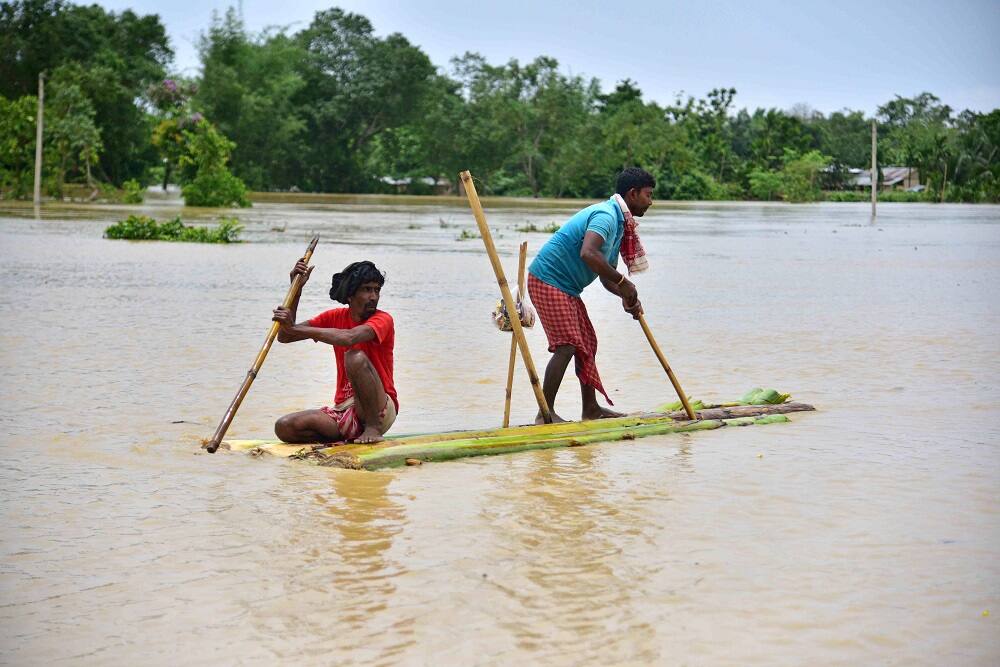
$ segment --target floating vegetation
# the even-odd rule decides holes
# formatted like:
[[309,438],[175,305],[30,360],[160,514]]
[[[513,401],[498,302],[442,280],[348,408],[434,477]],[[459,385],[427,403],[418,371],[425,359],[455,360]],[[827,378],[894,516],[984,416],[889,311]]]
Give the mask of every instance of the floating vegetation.
[[[791,396],[786,393],[781,393],[772,388],[766,389],[755,387],[744,394],[739,400],[729,403],[724,403],[717,407],[781,405],[787,403]],[[656,410],[660,412],[672,412],[682,409],[683,405],[680,401],[659,405]],[[700,399],[693,399],[689,395],[688,399],[693,410],[698,411],[717,406],[706,405]]]
[[456,241],[462,241],[482,238],[478,232],[474,232],[463,228],[460,235],[456,237]]
[[139,215],[130,215],[129,217],[105,229],[104,237],[110,239],[141,240],[156,240],[182,242],[215,243],[239,243],[238,236],[243,227],[236,218],[220,217],[217,227],[188,226],[183,224],[179,216],[159,224],[151,217]]
[[764,389],[757,387],[749,391],[740,398],[739,403],[746,405],[773,405],[785,403],[790,398],[790,394],[783,394],[774,389]]
[[[655,409],[660,412],[670,412],[683,409],[683,403],[679,400],[669,403],[662,404]],[[701,399],[693,399],[689,396],[687,397],[692,410],[696,411],[705,409],[705,405]]]
[[516,232],[529,233],[545,233],[552,234],[556,232],[560,229],[560,225],[554,222],[552,222],[543,227],[539,227],[533,223],[529,223],[515,228]]

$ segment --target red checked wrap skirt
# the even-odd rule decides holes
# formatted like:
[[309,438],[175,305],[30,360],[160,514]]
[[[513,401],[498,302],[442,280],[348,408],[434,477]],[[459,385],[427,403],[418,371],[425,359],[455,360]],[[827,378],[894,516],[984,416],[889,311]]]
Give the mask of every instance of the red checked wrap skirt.
[[609,404],[614,405],[602,385],[596,364],[597,337],[582,299],[570,295],[540,280],[529,272],[527,284],[530,298],[536,310],[547,337],[550,352],[563,345],[572,345],[575,349],[575,372],[582,383],[594,387],[606,398]]

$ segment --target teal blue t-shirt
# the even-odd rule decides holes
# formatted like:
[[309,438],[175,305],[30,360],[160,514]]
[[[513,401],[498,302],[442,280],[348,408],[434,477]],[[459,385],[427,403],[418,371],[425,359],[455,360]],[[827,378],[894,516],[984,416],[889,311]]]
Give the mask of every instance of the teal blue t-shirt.
[[529,272],[541,281],[551,285],[572,296],[579,296],[583,289],[595,280],[597,274],[590,270],[579,256],[586,231],[596,232],[605,240],[600,251],[612,267],[616,267],[624,230],[624,217],[613,197],[605,201],[588,207],[573,215],[552,237],[542,248],[529,267]]

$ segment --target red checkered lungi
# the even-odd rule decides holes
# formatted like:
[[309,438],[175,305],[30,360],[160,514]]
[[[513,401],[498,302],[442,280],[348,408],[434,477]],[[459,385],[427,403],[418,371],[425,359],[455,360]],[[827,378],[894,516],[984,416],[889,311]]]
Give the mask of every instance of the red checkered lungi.
[[602,385],[596,364],[597,337],[582,299],[570,295],[538,279],[529,272],[527,284],[530,298],[536,310],[548,340],[550,352],[554,352],[559,345],[570,345],[574,346],[575,371],[581,383],[594,387],[606,398],[609,404],[614,405]]

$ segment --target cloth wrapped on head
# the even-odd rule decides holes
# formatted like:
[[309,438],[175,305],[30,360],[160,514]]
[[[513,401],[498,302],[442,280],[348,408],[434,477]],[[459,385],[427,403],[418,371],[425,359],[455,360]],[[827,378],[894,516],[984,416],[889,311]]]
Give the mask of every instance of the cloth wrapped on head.
[[365,260],[350,264],[341,272],[333,275],[331,288],[329,294],[332,300],[347,304],[360,285],[366,282],[378,282],[380,286],[384,284],[385,275],[370,261]]

